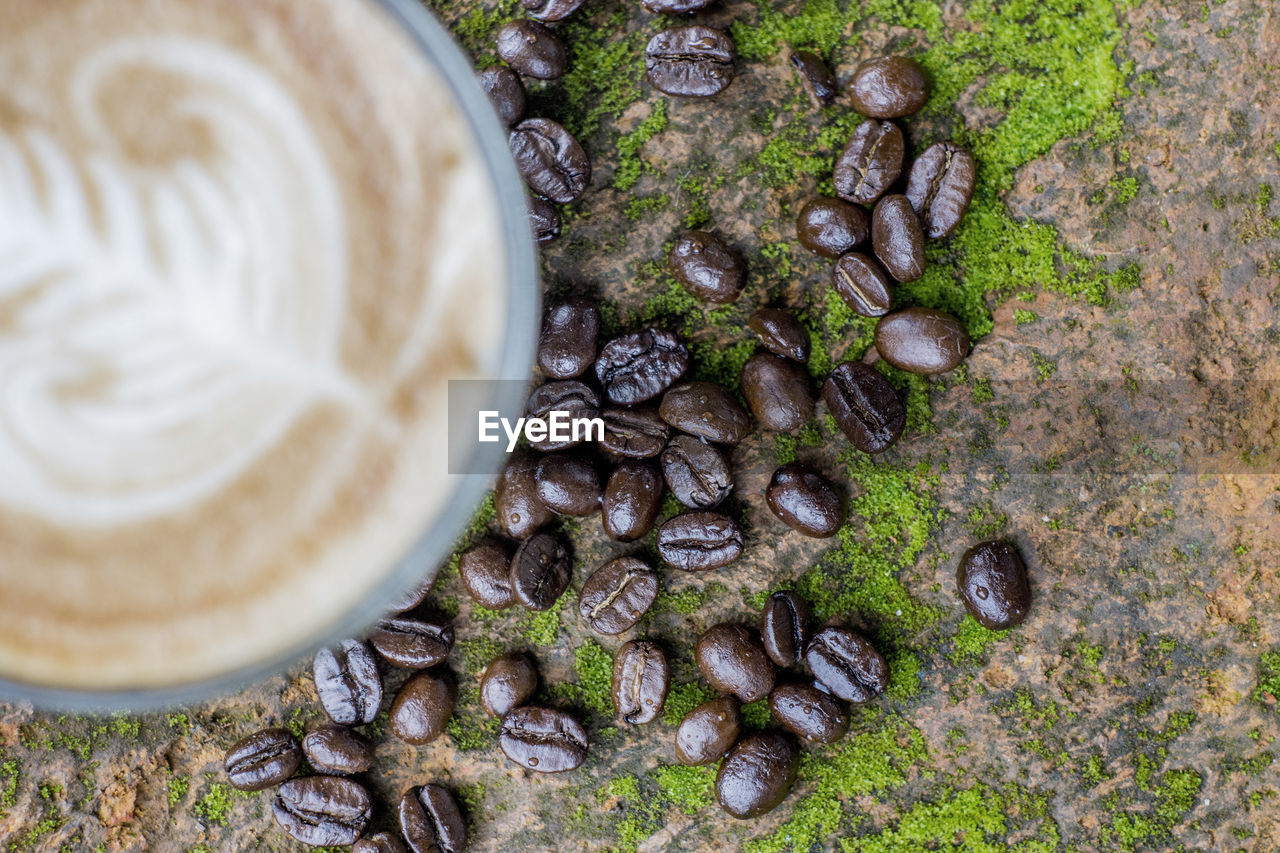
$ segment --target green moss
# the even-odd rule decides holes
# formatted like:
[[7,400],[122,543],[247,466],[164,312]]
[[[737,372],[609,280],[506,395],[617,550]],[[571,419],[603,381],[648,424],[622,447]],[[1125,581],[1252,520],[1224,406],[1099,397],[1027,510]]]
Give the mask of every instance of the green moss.
[[615,819],[613,826],[618,838],[618,845],[615,849],[616,853],[634,853],[640,843],[656,832],[661,827],[664,809],[662,800],[642,790],[638,779],[630,774],[610,780],[599,790],[597,797],[601,803],[613,802],[611,811]]
[[1164,774],[1159,785],[1154,789],[1155,803],[1151,812],[1127,811],[1112,815],[1111,823],[1100,830],[1099,838],[1102,843],[1124,851],[1131,851],[1170,835],[1172,827],[1195,805],[1195,799],[1203,780],[1198,772],[1190,768],[1171,770]]
[[671,592],[664,588],[657,595],[651,612],[658,613],[672,611],[685,616],[691,615],[702,608],[710,595],[713,585],[704,588],[687,587],[677,592]]
[[699,810],[709,806],[715,801],[714,788],[717,771],[717,765],[690,767],[679,765],[660,765],[653,773],[654,778],[665,798],[686,814],[694,814]]
[[7,756],[4,751],[0,749],[0,817],[3,817],[16,804],[21,765],[17,758]]
[[1258,667],[1257,685],[1253,693],[1253,699],[1280,709],[1280,646],[1260,655]]
[[678,726],[684,717],[699,705],[716,697],[715,691],[697,682],[683,683],[674,685],[670,689],[663,709],[662,720],[668,726]]
[[523,619],[520,626],[521,635],[531,643],[540,647],[549,647],[554,645],[560,631],[560,599],[549,610],[538,612],[532,612]]
[[251,798],[255,795],[251,792],[241,792],[219,781],[211,781],[205,792],[192,807],[192,812],[204,822],[224,826],[237,801]]
[[[584,141],[595,134],[603,122],[615,120],[626,108],[641,98],[644,88],[636,82],[644,79],[643,48],[649,36],[642,32],[627,33],[619,38],[626,28],[627,11],[616,8],[594,11],[589,7],[561,25],[562,39],[569,52],[568,70],[559,82],[563,96],[550,101],[559,109],[561,123],[577,137]],[[592,155],[608,162],[620,162],[614,153],[592,150]]]
[[761,699],[756,701],[742,705],[740,709],[744,727],[748,729],[757,730],[769,727],[773,721],[767,699]]
[[491,750],[497,742],[500,726],[500,720],[478,714],[460,714],[456,711],[446,724],[446,730],[455,748],[463,752],[485,750]]
[[185,796],[189,788],[189,777],[185,775],[175,775],[168,779],[166,785],[166,798],[170,811],[174,810]]
[[1013,313],[1013,318],[1016,325],[1021,326],[1035,323],[1039,319],[1038,315],[1031,311],[1024,309],[1016,309]]
[[621,191],[631,190],[639,179],[643,165],[639,155],[641,148],[648,142],[668,127],[669,122],[667,100],[659,100],[655,104],[650,115],[634,130],[618,137],[616,144],[618,155],[613,181],[614,188]]
[[1095,752],[1086,760],[1081,770],[1081,780],[1085,788],[1091,788],[1112,777],[1105,770],[1103,759],[1100,753]]
[[738,53],[746,59],[757,60],[769,58],[785,47],[812,49],[827,56],[845,40],[848,14],[835,0],[808,0],[798,12],[793,9],[777,9],[768,4],[757,4],[758,14],[753,25],[738,20],[732,24],[731,31]]
[[61,828],[66,821],[61,815],[57,801],[63,796],[63,789],[61,785],[51,782],[45,782],[39,786],[38,793],[42,803],[40,820],[27,827],[25,831],[15,837],[11,837],[6,850],[11,853],[32,849],[42,837],[52,834]]
[[986,658],[986,653],[989,646],[1005,638],[1011,632],[1007,631],[994,631],[981,626],[971,615],[966,613],[957,628],[952,640],[952,648],[948,655],[949,660],[956,665],[970,665],[982,663]]
[[293,708],[287,713],[283,722],[283,727],[300,740],[304,735],[310,722],[319,718],[322,712],[317,708],[311,705],[305,705]]
[[614,713],[611,695],[612,677],[614,661],[612,655],[608,651],[592,640],[587,640],[574,649],[574,669],[578,677],[577,685],[581,701],[589,708],[607,717],[612,717]]
[[666,209],[670,203],[670,196],[662,194],[654,196],[634,196],[628,199],[624,213],[628,220],[634,222]]
[[493,9],[486,9],[478,5],[457,16],[457,4],[449,0],[425,0],[433,11],[447,22],[451,31],[463,47],[471,53],[478,66],[486,67],[497,62],[494,52],[494,36],[498,27],[515,17],[520,17],[521,5],[520,0],[496,0]]

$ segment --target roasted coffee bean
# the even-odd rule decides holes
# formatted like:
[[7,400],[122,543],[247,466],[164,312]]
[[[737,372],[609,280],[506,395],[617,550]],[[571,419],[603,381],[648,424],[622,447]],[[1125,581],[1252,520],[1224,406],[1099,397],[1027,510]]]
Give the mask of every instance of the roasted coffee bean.
[[892,365],[906,371],[919,374],[935,374],[948,371],[960,365],[969,354],[970,340],[966,329],[955,317],[940,310],[918,307],[912,307],[888,315],[880,319],[875,330],[875,345],[881,356]]
[[546,80],[558,78],[563,75],[566,68],[566,52],[563,44],[549,28],[533,20],[514,20],[503,25],[498,31],[496,37],[496,51],[499,57],[520,73],[528,77]]
[[407,853],[403,842],[398,836],[388,832],[380,832],[356,841],[351,849],[351,853]]
[[632,557],[622,557],[606,563],[594,572],[583,585],[579,602],[579,611],[584,621],[597,633],[604,635],[615,635],[624,633],[636,624],[655,601],[659,584],[658,575],[640,560]]
[[790,683],[776,686],[769,696],[769,706],[773,716],[788,730],[810,743],[828,744],[840,739],[848,732],[850,721],[843,705],[835,697],[811,685]]
[[663,488],[662,477],[656,466],[649,462],[626,460],[619,464],[609,476],[601,502],[602,521],[606,534],[614,540],[626,542],[634,541],[646,535],[658,517],[661,508]]
[[516,602],[510,572],[512,553],[504,543],[491,539],[484,541],[463,553],[459,559],[458,570],[467,592],[476,603],[489,610],[500,610],[508,608]]
[[321,705],[334,722],[345,725],[364,724],[372,722],[380,707],[382,696],[382,685],[375,653],[368,645],[357,640],[343,640],[335,649],[325,648],[316,654],[313,669],[314,681]]
[[599,308],[592,302],[579,298],[550,305],[544,314],[537,354],[538,365],[545,374],[557,379],[570,379],[583,373],[591,367],[597,354],[597,341],[600,325]]
[[391,613],[398,613],[414,609],[424,601],[429,592],[434,581],[434,575],[429,580],[405,591],[390,602],[387,607],[387,611]]
[[784,668],[796,665],[804,653],[810,617],[810,609],[807,602],[795,592],[783,591],[772,594],[766,602],[762,611],[760,632],[765,651],[778,667]]
[[659,528],[657,536],[657,549],[662,560],[670,566],[686,571],[704,571],[722,567],[736,560],[743,552],[743,537],[739,528],[729,517],[713,512],[700,511],[687,513],[671,518]]
[[734,44],[726,33],[703,26],[685,26],[666,30],[654,36],[646,46],[645,61],[648,80],[655,88],[669,95],[703,97],[717,94],[728,86],[734,78]]
[[641,4],[648,12],[676,15],[700,10],[710,5],[715,0],[641,0]]
[[[586,431],[571,429],[570,424],[573,419],[588,419],[597,417],[599,413],[599,398],[595,391],[580,381],[570,379],[545,383],[533,391],[526,404],[526,417],[545,420],[548,427],[544,438],[529,441],[534,449],[544,452],[560,450],[579,444],[587,437]],[[552,413],[563,413],[558,416],[558,425],[553,430]]]
[[986,541],[968,550],[960,562],[956,576],[960,595],[967,609],[980,624],[991,630],[1002,630],[1018,625],[1023,621],[1030,606],[1031,595],[1026,568],[1019,554],[1010,543],[998,541]]
[[914,163],[910,171],[906,195],[921,221],[926,236],[933,239],[943,238],[951,234],[959,224],[971,201],[976,179],[976,165],[971,153],[948,142],[940,142],[930,146]]
[[709,382],[695,381],[673,387],[664,395],[659,407],[659,414],[671,427],[716,443],[737,444],[750,433],[752,425],[750,418],[732,393],[720,386]]
[[290,780],[281,785],[272,802],[273,816],[282,829],[294,839],[310,846],[332,846],[351,845],[360,837],[371,816],[371,800],[365,788],[352,780],[335,776],[315,775]]
[[503,718],[499,743],[505,755],[515,763],[532,770],[551,773],[572,770],[581,765],[587,755],[588,742],[585,730],[577,721],[563,711],[531,706],[515,708]]
[[819,197],[806,202],[797,219],[797,238],[804,247],[819,255],[830,258],[836,258],[868,240],[870,221],[866,211],[861,207],[839,198]]
[[708,509],[717,505],[729,495],[734,486],[728,462],[718,449],[693,436],[676,435],[662,452],[661,461],[664,478],[669,489],[679,502],[691,508]]
[[885,660],[870,642],[848,629],[837,627],[827,627],[815,634],[806,648],[805,661],[818,684],[837,697],[853,703],[864,703],[882,693],[888,684],[889,672]]
[[381,620],[370,635],[369,642],[382,657],[395,665],[408,669],[424,669],[436,665],[444,660],[452,648],[454,640],[454,630],[451,625],[404,617]]
[[854,446],[865,453],[880,453],[898,441],[905,426],[905,406],[897,392],[885,377],[872,367],[861,362],[844,362],[834,369],[823,384],[822,394],[831,415]]
[[479,83],[488,96],[504,126],[509,126],[519,121],[524,115],[527,102],[526,91],[518,75],[506,66],[495,66],[479,72],[477,76]]
[[739,819],[755,817],[773,809],[785,799],[795,782],[799,763],[799,751],[791,741],[780,733],[764,731],[748,733],[731,750],[720,767],[716,781],[717,800],[726,812]]
[[800,428],[813,416],[814,400],[808,373],[799,363],[768,353],[759,353],[751,358],[743,367],[740,380],[742,391],[754,419],[763,429],[782,432],[789,432]]
[[578,456],[566,454],[550,454],[539,462],[535,475],[538,497],[548,507],[561,515],[584,516],[596,513],[600,508],[602,492],[594,465],[585,459]]
[[912,59],[901,56],[888,56],[862,62],[857,68],[849,84],[849,92],[854,108],[864,115],[874,118],[894,118],[912,115],[920,111],[928,100],[929,87],[923,68]]
[[710,303],[727,304],[736,301],[744,287],[746,271],[742,259],[720,238],[707,231],[695,230],[684,233],[671,249],[668,261],[670,271],[696,298]]
[[748,328],[758,336],[766,349],[775,354],[802,363],[807,362],[810,350],[810,340],[807,332],[792,313],[780,309],[764,308],[753,313],[748,322]]
[[480,693],[481,705],[488,714],[495,717],[503,717],[511,710],[526,703],[536,690],[538,678],[535,662],[528,655],[517,652],[509,652],[491,661],[481,678]]
[[301,764],[303,754],[297,741],[289,731],[281,728],[267,728],[245,737],[233,745],[227,752],[224,759],[224,768],[233,787],[243,791],[257,791],[280,784],[292,776]]
[[589,183],[591,174],[591,164],[585,152],[575,138],[559,124],[547,119],[535,118],[523,121],[514,128],[509,137],[509,146],[519,171],[531,188],[551,201],[562,204],[574,201],[582,195]]
[[695,650],[697,666],[703,677],[713,688],[722,693],[731,693],[745,704],[766,697],[775,684],[776,669],[754,630],[736,623],[720,623],[711,627],[698,639]]
[[858,252],[849,252],[839,258],[833,270],[833,285],[836,291],[851,309],[861,316],[870,317],[879,317],[888,313],[892,306],[894,291],[893,282],[875,259]]
[[555,514],[541,502],[537,495],[535,476],[538,457],[518,450],[511,456],[500,475],[495,488],[495,507],[498,524],[508,536],[518,540],[526,539],[555,518]]
[[609,400],[619,405],[631,405],[651,399],[663,393],[683,375],[688,366],[688,350],[669,332],[651,328],[640,332],[620,336],[607,343],[602,349],[596,363],[596,374]]
[[518,549],[511,562],[511,574],[514,592],[518,601],[530,610],[543,611],[550,609],[568,587],[571,578],[572,562],[567,548],[561,540],[551,534],[539,533],[525,541]]
[[604,435],[599,443],[609,453],[618,457],[637,459],[644,459],[658,456],[667,443],[670,430],[666,423],[662,421],[655,408],[607,408],[600,414],[604,424]]
[[733,746],[742,730],[742,721],[738,700],[732,696],[721,696],[703,703],[684,716],[676,732],[675,743],[676,755],[681,764],[692,766],[708,764],[718,760]]
[[545,199],[531,196],[529,200],[530,210],[530,224],[537,244],[544,244],[552,242],[560,236],[562,224],[560,215],[556,207],[550,202]]
[[837,94],[836,83],[833,75],[821,57],[812,51],[801,50],[791,52],[790,60],[798,75],[802,86],[814,104],[819,108],[830,105],[835,99]]
[[872,244],[875,255],[888,273],[900,282],[909,282],[918,279],[923,273],[926,265],[923,233],[919,219],[905,195],[890,195],[884,197],[877,203],[872,216]]
[[893,122],[869,120],[857,126],[836,162],[833,175],[836,192],[843,199],[861,204],[871,204],[881,197],[901,174],[906,144],[901,131]]
[[779,467],[774,473],[766,491],[766,501],[773,514],[791,528],[810,537],[823,538],[834,536],[843,524],[845,516],[843,500],[833,484],[829,480],[799,463],[793,462]]
[[456,699],[456,687],[447,675],[437,675],[431,672],[419,672],[405,682],[393,701],[390,711],[389,728],[394,735],[409,744],[420,745],[431,742],[442,734],[453,711]]
[[398,809],[398,820],[401,833],[411,853],[459,853],[465,848],[467,839],[466,823],[452,794],[440,785],[429,784],[419,787],[410,788],[402,797]]
[[615,658],[612,680],[611,695],[615,710],[628,723],[637,725],[651,722],[660,714],[664,706],[670,682],[670,673],[665,654],[659,646],[649,640],[632,640],[621,646]]
[[580,8],[585,0],[523,0],[523,5],[530,16],[541,21],[552,22],[563,20]]
[[349,728],[335,725],[325,725],[309,733],[303,738],[302,749],[311,765],[319,772],[334,775],[349,775],[368,771],[374,765],[374,747],[368,740]]

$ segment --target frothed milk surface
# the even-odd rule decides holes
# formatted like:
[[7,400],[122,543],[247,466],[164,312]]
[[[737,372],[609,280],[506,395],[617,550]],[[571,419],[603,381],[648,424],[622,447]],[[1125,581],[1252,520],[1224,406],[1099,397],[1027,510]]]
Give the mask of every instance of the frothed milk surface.
[[351,608],[405,555],[447,498],[445,381],[494,375],[503,332],[507,280],[495,197],[470,133],[448,90],[394,21],[369,0],[6,0],[0,4],[0,318],[0,677],[60,686],[102,688],[156,686],[205,678],[283,652]]

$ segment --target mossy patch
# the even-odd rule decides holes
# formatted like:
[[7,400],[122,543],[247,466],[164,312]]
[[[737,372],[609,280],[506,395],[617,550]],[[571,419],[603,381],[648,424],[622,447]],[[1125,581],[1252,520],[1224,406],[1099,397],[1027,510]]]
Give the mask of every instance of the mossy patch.
[[948,654],[948,659],[957,666],[978,664],[985,661],[988,648],[1008,635],[1009,631],[993,631],[982,626],[970,615],[966,614],[960,622],[952,639],[952,647]]
[[1253,693],[1253,698],[1257,701],[1276,708],[1280,708],[1280,662],[1280,647],[1261,654],[1258,665],[1257,685]]
[[614,713],[611,695],[612,677],[614,663],[613,656],[595,641],[587,640],[574,649],[574,670],[578,678],[576,686],[579,700],[589,708],[606,717],[612,717]]
[[654,771],[653,776],[664,796],[674,805],[686,814],[693,814],[713,803],[715,795],[714,788],[718,764],[693,767],[679,765],[661,765]]
[[240,791],[220,781],[216,781],[213,774],[208,774],[209,783],[205,791],[192,806],[192,813],[203,822],[207,824],[225,825],[237,802],[253,798],[255,793]]
[[697,706],[716,697],[715,692],[705,685],[695,682],[673,685],[670,689],[663,709],[662,720],[668,726],[678,726],[682,719]]

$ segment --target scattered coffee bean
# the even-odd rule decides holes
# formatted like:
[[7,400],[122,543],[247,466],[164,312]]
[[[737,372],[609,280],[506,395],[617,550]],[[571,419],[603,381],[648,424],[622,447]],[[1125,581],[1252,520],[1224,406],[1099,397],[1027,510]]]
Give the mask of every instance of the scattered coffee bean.
[[732,393],[720,386],[709,382],[695,381],[673,387],[664,395],[659,407],[659,416],[671,426],[684,432],[718,443],[737,444],[750,433],[752,425],[750,418]]
[[297,741],[289,731],[281,728],[267,728],[245,737],[233,745],[227,752],[224,759],[224,768],[233,787],[243,791],[257,791],[280,784],[292,776],[300,766],[303,755]]
[[380,707],[382,696],[382,685],[376,656],[368,645],[357,640],[343,640],[336,648],[324,648],[316,654],[313,667],[314,681],[321,705],[333,721],[343,725],[366,724],[372,722]]
[[387,607],[387,611],[391,613],[398,613],[414,609],[424,601],[429,592],[434,581],[434,576],[431,579],[405,591],[390,602]]
[[869,120],[859,125],[854,131],[835,165],[833,176],[836,191],[842,199],[861,204],[871,204],[881,197],[901,174],[905,150],[905,141],[900,129],[893,122]]
[[562,224],[560,215],[557,209],[550,201],[537,197],[530,197],[529,201],[530,209],[530,223],[536,242],[541,245],[552,242],[560,236]]
[[393,664],[408,669],[424,669],[438,664],[444,660],[452,648],[454,640],[454,630],[452,625],[405,617],[399,617],[381,620],[370,635],[369,642],[382,657]]
[[726,88],[734,78],[734,45],[731,39],[721,31],[701,26],[686,26],[666,30],[654,36],[646,46],[645,61],[648,80],[655,88],[669,95],[703,97],[714,95]]
[[888,315],[880,319],[875,330],[875,345],[881,356],[892,365],[906,371],[919,374],[935,374],[948,371],[960,365],[969,354],[970,340],[966,329],[955,317],[942,311],[920,307],[912,307]]
[[600,414],[604,424],[604,435],[599,443],[609,453],[618,457],[637,459],[651,458],[659,455],[667,442],[670,430],[666,423],[662,421],[655,408],[643,407],[639,408],[607,408]]
[[675,743],[676,756],[680,763],[689,766],[705,765],[718,760],[733,746],[742,730],[742,721],[738,700],[727,694],[703,703],[685,715],[676,732]]
[[743,537],[739,528],[729,517],[713,512],[700,511],[687,513],[671,518],[658,529],[656,546],[660,556],[667,565],[686,571],[704,571],[722,567],[737,559],[743,551]]
[[912,115],[920,111],[927,101],[929,89],[924,69],[912,59],[901,56],[888,56],[862,62],[857,68],[849,84],[849,92],[854,108],[864,115],[874,118],[894,118]]
[[335,725],[325,725],[307,734],[302,740],[302,749],[311,765],[318,771],[325,774],[344,776],[368,771],[374,765],[374,747],[368,740],[349,728]]
[[547,119],[535,118],[523,121],[512,130],[509,139],[509,146],[519,170],[530,187],[550,200],[562,204],[574,201],[582,195],[589,183],[591,174],[591,164],[585,152],[575,138],[559,124]]
[[704,301],[719,304],[727,304],[736,301],[744,287],[746,270],[742,260],[725,242],[711,232],[696,230],[683,234],[670,251],[668,263],[671,273],[696,297]]
[[533,536],[521,545],[511,561],[511,576],[516,597],[528,610],[545,611],[551,608],[568,587],[571,578],[572,562],[567,548],[563,542],[551,534],[541,533]]
[[479,83],[488,96],[504,126],[509,126],[519,121],[524,115],[527,102],[526,91],[518,75],[506,66],[495,66],[479,72],[477,76]]
[[551,30],[544,25],[535,21],[522,19],[508,22],[499,29],[496,36],[496,51],[499,57],[520,73],[528,77],[546,80],[558,78],[563,75],[567,64],[565,47]]
[[407,853],[403,841],[396,835],[384,831],[357,840],[351,849],[351,853]]
[[604,635],[619,635],[632,628],[648,610],[656,598],[659,582],[658,576],[642,561],[633,557],[622,557],[604,564],[587,579],[580,594],[579,611],[583,619],[596,633]]
[[807,332],[792,313],[780,309],[762,308],[753,313],[748,322],[748,328],[759,337],[766,349],[775,354],[802,363],[807,362],[810,350],[810,340]]
[[663,486],[662,477],[653,463],[632,460],[626,460],[619,464],[610,475],[603,494],[601,505],[603,526],[607,535],[617,541],[630,542],[641,538],[651,529],[659,514],[661,507]]
[[538,707],[527,706],[514,709],[503,718],[499,741],[500,746],[509,759],[522,766],[535,771],[552,773],[572,770],[581,765],[587,755],[588,743],[585,731],[577,721],[563,711]]
[[459,559],[458,567],[460,576],[468,593],[475,602],[489,610],[500,610],[508,608],[516,602],[510,572],[512,554],[504,543],[491,539],[484,541],[463,553]]
[[993,630],[1002,630],[1018,625],[1023,621],[1030,606],[1031,595],[1026,567],[1017,551],[1009,542],[987,541],[975,546],[967,551],[960,562],[956,576],[960,595],[967,609],[983,627]]
[[641,4],[648,12],[674,15],[687,13],[700,10],[710,5],[715,0],[641,0]]
[[833,272],[833,286],[842,299],[859,315],[867,317],[879,317],[888,313],[892,306],[894,287],[890,278],[873,258],[858,252],[849,252],[839,258]]
[[695,509],[708,509],[717,505],[727,497],[734,487],[728,461],[718,449],[693,436],[676,435],[662,452],[661,461],[664,478],[670,490],[680,503]]
[[498,524],[509,537],[518,540],[526,539],[535,533],[537,529],[549,523],[555,518],[555,514],[541,502],[537,495],[535,474],[538,458],[522,451],[513,453],[499,476],[495,489],[495,507]]
[[[596,357],[600,318],[599,310],[594,303],[579,298],[550,305],[544,315],[537,353],[537,364],[545,374],[557,379],[570,379],[580,375],[590,368]],[[596,399],[598,408],[598,399],[592,391],[591,396]]]
[[600,510],[602,492],[594,465],[582,457],[570,454],[558,453],[546,456],[538,464],[535,475],[538,497],[548,507],[558,514],[574,516],[592,515]]
[[870,366],[859,362],[844,362],[836,367],[823,383],[822,394],[831,415],[854,446],[865,453],[880,453],[898,441],[905,426],[905,407],[898,393],[884,376]]
[[669,332],[651,328],[640,332],[620,336],[607,343],[601,351],[596,363],[596,374],[609,400],[619,405],[631,405],[651,399],[663,393],[683,375],[688,366],[688,350]]
[[784,800],[794,784],[799,764],[799,751],[785,735],[768,731],[747,733],[729,752],[718,772],[716,782],[717,799],[724,810],[734,817],[742,819],[755,817],[770,811]]
[[913,164],[910,170],[906,195],[921,221],[927,238],[938,239],[950,235],[958,225],[970,203],[976,182],[976,164],[970,153],[948,142],[940,142],[930,146]]
[[804,740],[811,743],[828,744],[840,739],[848,732],[850,720],[839,700],[811,685],[790,683],[776,686],[769,696],[769,706],[773,715],[784,727]]
[[[569,419],[594,418],[599,415],[599,398],[594,390],[576,379],[547,382],[535,389],[528,399],[525,412],[527,417],[548,420],[553,412],[563,412]],[[587,437],[584,431],[568,429],[568,423],[562,422],[563,438],[553,439],[550,429],[543,439],[529,441],[534,450],[545,452],[560,450],[579,444]]]
[[843,524],[845,516],[843,500],[833,484],[824,477],[799,463],[793,462],[779,467],[774,473],[766,491],[766,502],[773,514],[790,527],[810,537],[823,538],[834,536]]
[[440,785],[429,784],[409,789],[401,799],[398,811],[400,831],[411,853],[459,853],[466,847],[467,835],[466,823],[452,794]]
[[827,627],[818,632],[810,641],[805,652],[805,662],[817,682],[835,696],[853,703],[864,703],[882,693],[888,684],[889,672],[885,660],[870,642],[848,629],[837,627]]
[[821,57],[812,51],[802,50],[791,52],[790,60],[798,75],[802,86],[816,107],[828,106],[834,102],[837,94],[836,83],[833,75]]
[[297,841],[312,846],[334,846],[351,845],[359,838],[371,817],[372,805],[367,791],[363,786],[349,779],[333,776],[316,775],[288,780],[282,784],[272,802],[273,816],[284,831]]
[[755,421],[765,430],[788,432],[799,429],[813,416],[814,400],[807,371],[798,363],[770,353],[759,353],[751,358],[743,367],[740,380],[742,391]]
[[392,733],[405,742],[414,745],[421,745],[433,741],[442,734],[453,711],[456,698],[456,689],[451,679],[444,675],[437,675],[431,672],[419,672],[406,681],[397,694],[390,709],[389,727]]
[[616,711],[627,723],[639,725],[653,721],[663,709],[670,682],[670,673],[665,654],[657,644],[647,640],[632,640],[623,645],[619,650],[615,658],[612,680],[611,696]]
[[776,666],[784,668],[796,665],[800,660],[805,648],[810,612],[809,604],[795,592],[783,591],[772,594],[766,602],[762,612],[760,632],[764,649]]
[[802,209],[797,220],[797,238],[804,247],[823,257],[836,258],[868,240],[870,223],[869,218],[864,209],[841,198],[819,197],[809,201]]
[[925,267],[924,237],[919,219],[905,195],[889,195],[880,199],[872,214],[872,244],[875,255],[887,272],[900,282],[909,282],[917,279],[923,274]]
[[517,652],[509,652],[491,661],[481,678],[480,693],[481,704],[486,713],[501,718],[513,709],[526,703],[536,690],[538,677],[535,663],[528,655]]
[[695,650],[697,666],[703,677],[713,688],[722,693],[732,693],[744,704],[766,697],[775,684],[776,669],[753,629],[734,623],[720,623],[711,627],[698,639]]
[[580,8],[585,0],[523,0],[523,5],[530,16],[541,21],[552,22],[563,20]]

